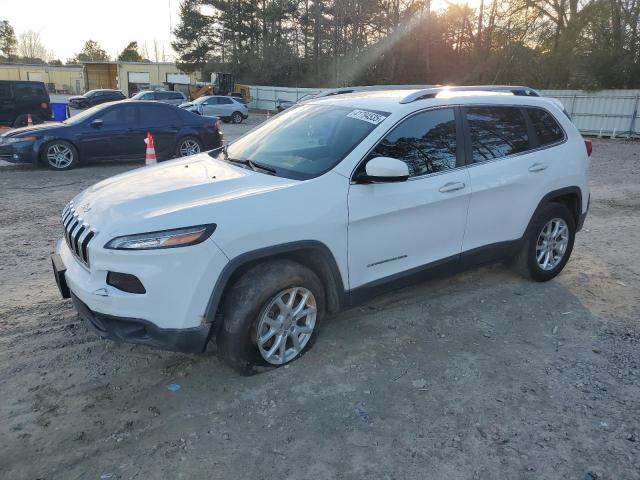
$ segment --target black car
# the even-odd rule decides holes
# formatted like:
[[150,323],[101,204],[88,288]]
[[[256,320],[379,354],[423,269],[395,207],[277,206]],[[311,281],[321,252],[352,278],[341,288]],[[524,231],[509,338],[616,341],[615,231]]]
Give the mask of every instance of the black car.
[[43,121],[51,119],[51,115],[50,98],[43,82],[31,81],[22,81],[0,80],[0,125],[6,125],[18,128],[27,125],[28,121],[28,117],[30,114],[34,124],[42,123]]
[[219,120],[215,117],[204,117],[171,105],[153,102],[127,100],[93,107],[70,118],[61,123],[50,123],[8,131],[0,136],[0,159],[15,162],[42,163],[55,170],[69,170],[81,162],[94,159],[141,159],[145,157],[146,147],[144,140],[148,132],[152,133],[157,159],[162,160],[185,156],[220,147],[222,143]]
[[126,97],[121,91],[109,89],[97,89],[95,90],[90,90],[83,95],[70,97],[68,101],[70,107],[77,109],[84,109],[93,106],[109,102],[117,101],[125,99]]

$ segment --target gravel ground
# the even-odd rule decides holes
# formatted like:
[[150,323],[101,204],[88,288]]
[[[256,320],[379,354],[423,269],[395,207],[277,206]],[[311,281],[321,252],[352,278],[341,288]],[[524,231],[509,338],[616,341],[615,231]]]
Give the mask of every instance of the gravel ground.
[[[65,173],[25,167],[0,167],[0,393],[0,479],[232,478],[339,479],[640,479],[640,238],[640,143],[594,139],[592,208],[583,231],[579,234],[572,258],[561,277],[544,284],[529,283],[497,265],[386,294],[366,305],[328,318],[313,350],[291,366],[252,377],[240,377],[219,362],[213,350],[202,356],[178,354],[100,340],[79,322],[69,302],[60,299],[50,270],[49,255],[60,233],[59,212],[73,195],[99,180],[134,167],[139,164],[93,164]],[[225,126],[228,139],[247,127]],[[170,384],[181,385],[177,392],[167,389]]]

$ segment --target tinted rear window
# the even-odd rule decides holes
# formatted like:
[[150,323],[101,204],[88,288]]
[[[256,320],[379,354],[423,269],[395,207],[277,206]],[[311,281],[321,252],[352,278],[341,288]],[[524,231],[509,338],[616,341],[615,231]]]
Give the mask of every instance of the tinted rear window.
[[543,109],[537,108],[528,108],[527,112],[532,123],[540,146],[542,146],[558,142],[564,139],[564,133],[561,127],[550,113]]
[[526,151],[530,148],[528,132],[525,118],[520,108],[514,107],[490,106],[492,107],[469,107],[465,109],[468,126],[470,131],[473,155],[473,161],[477,163]]
[[14,86],[14,93],[16,98],[21,99],[42,99],[45,95],[45,91],[43,86],[38,84],[30,83],[16,83]]

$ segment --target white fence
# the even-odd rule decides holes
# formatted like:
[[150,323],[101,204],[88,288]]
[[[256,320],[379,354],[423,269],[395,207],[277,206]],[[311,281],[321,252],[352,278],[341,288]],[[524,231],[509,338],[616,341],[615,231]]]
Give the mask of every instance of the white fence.
[[[576,125],[582,133],[591,135],[618,136],[640,136],[640,120],[638,116],[640,104],[640,90],[604,90],[591,92],[578,90],[540,90],[543,95],[556,98],[562,102]],[[251,86],[252,108],[275,111],[275,104],[278,99],[295,101],[306,94],[319,92],[323,89],[268,86]]]

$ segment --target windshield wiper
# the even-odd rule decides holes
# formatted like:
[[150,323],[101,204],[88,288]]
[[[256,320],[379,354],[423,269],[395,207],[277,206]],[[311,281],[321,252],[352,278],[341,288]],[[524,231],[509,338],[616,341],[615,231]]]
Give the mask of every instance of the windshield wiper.
[[276,174],[276,170],[271,167],[257,163],[247,159],[243,159],[231,158],[225,155],[225,160],[229,162],[247,166],[252,170],[257,172],[258,171],[263,171],[269,174],[274,175]]
[[242,159],[232,158],[228,156],[228,144],[214,149],[209,153],[217,152],[215,156],[219,155],[220,150],[223,154],[224,160],[228,162],[237,164],[242,165],[249,168],[254,171],[262,171],[271,175],[276,175],[276,171],[274,168],[246,159]]

